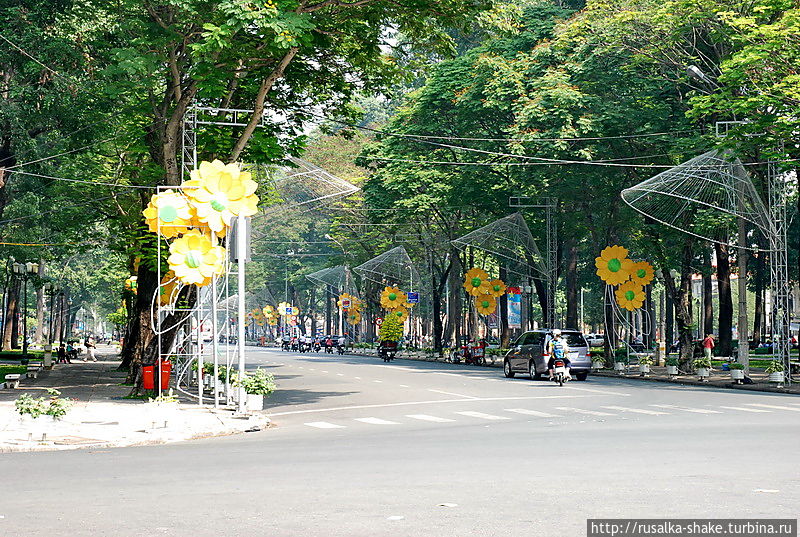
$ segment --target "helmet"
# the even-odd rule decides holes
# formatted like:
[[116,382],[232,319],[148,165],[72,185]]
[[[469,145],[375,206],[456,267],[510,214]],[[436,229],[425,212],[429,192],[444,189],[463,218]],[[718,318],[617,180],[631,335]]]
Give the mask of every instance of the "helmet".
[[551,331],[553,337],[556,337],[561,335],[561,330],[559,329],[553,329],[552,332]]

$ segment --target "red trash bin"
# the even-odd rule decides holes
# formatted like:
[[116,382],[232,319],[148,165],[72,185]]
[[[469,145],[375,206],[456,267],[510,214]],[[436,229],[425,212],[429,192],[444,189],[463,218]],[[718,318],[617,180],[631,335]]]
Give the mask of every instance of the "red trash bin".
[[146,390],[154,390],[154,366],[143,366],[142,370],[143,382],[143,388]]
[[165,390],[169,388],[172,366],[171,362],[167,361],[162,361],[160,369],[161,381],[161,389]]

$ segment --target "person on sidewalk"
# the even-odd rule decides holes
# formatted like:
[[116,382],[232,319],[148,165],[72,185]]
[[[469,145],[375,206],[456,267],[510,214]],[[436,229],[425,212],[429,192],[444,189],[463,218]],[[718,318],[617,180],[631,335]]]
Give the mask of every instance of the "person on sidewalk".
[[57,363],[68,363],[67,356],[67,352],[65,347],[63,343],[58,347],[57,352]]
[[712,359],[712,351],[715,345],[714,340],[714,334],[707,334],[705,338],[702,343],[705,357],[710,360]]
[[85,341],[85,346],[87,350],[87,357],[82,361],[86,362],[90,359],[94,362],[98,361],[96,357],[96,347],[91,338],[87,338]]

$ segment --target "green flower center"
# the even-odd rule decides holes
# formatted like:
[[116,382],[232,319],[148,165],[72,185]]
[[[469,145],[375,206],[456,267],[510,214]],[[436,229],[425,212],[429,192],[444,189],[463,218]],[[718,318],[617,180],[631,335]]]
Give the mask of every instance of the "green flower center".
[[218,212],[221,212],[225,210],[225,205],[217,200],[212,200],[210,204],[213,209]]
[[201,265],[202,253],[197,251],[188,251],[185,257],[185,264],[189,267],[193,269],[197,268]]
[[482,301],[481,303],[481,307],[484,308],[488,308],[490,305],[491,304],[487,301]]
[[396,312],[396,314],[398,318],[402,318],[403,314],[402,312]]
[[478,287],[480,286],[482,281],[481,278],[475,277],[471,279],[471,282],[473,287]]
[[493,289],[495,292],[499,292],[501,290],[501,286],[499,285],[495,285],[494,284]]
[[612,258],[608,263],[608,270],[615,273],[617,272],[621,269],[621,265],[622,265],[620,260],[616,258]]
[[388,297],[390,301],[394,301],[397,300],[397,294],[395,293],[390,293],[388,296]]
[[633,301],[635,297],[635,292],[630,290],[625,292],[625,298],[629,301]]
[[158,213],[159,217],[163,222],[168,223],[174,222],[178,217],[176,208],[171,206],[166,206],[160,208]]
[[647,274],[645,269],[639,269],[637,272],[637,277],[640,278],[645,278]]

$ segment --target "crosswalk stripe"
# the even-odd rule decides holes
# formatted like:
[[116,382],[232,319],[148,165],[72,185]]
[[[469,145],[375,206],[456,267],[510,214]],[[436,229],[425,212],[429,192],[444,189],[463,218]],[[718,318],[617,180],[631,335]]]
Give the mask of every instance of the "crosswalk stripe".
[[371,424],[380,425],[395,425],[399,423],[391,421],[373,417],[368,417],[366,418],[355,418],[355,421]]
[[506,411],[520,414],[533,416],[550,418],[559,416],[543,412],[525,409],[516,408],[514,409],[503,409]]
[[434,416],[422,414],[415,414],[413,415],[406,415],[406,417],[419,420],[426,421],[442,423],[449,422],[453,422],[456,420]]
[[304,423],[304,425],[316,428],[325,429],[344,428],[344,426],[331,423],[327,422],[307,422],[309,423]]
[[498,416],[474,411],[463,411],[459,412],[456,412],[456,414],[483,419],[490,420],[509,420],[510,418],[502,416]]
[[772,412],[768,410],[756,409],[754,409],[741,407],[727,406],[720,406],[720,408],[732,410],[735,410],[756,413],[767,413]]
[[615,416],[615,414],[605,412],[589,410],[570,407],[556,407],[558,410],[569,411],[581,414],[597,416]]
[[707,414],[720,414],[721,412],[713,410],[694,408],[689,408],[679,407],[674,405],[656,404],[651,404],[653,407],[670,409],[683,411],[692,413]]
[[747,406],[756,406],[762,408],[766,408],[782,410],[787,410],[791,411],[800,412],[800,408],[789,407],[787,406],[773,405],[765,404],[751,403]]
[[621,407],[622,406],[602,406],[601,408],[626,412],[651,415],[668,415],[670,413],[651,410]]

